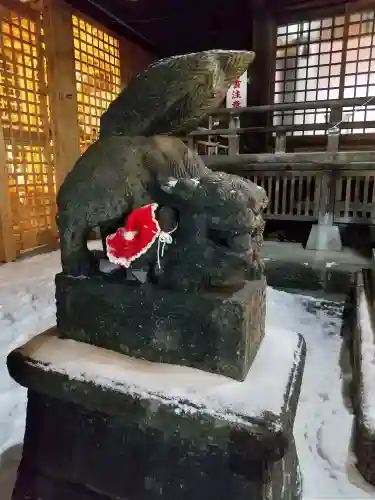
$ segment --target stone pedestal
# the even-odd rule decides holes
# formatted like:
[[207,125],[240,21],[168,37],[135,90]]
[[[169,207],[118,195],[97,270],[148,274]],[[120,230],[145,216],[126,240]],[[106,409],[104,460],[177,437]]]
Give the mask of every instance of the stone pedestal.
[[301,337],[291,332],[280,338],[277,333],[267,333],[244,382],[186,367],[147,362],[73,340],[59,338],[54,330],[39,336],[9,355],[8,368],[12,377],[28,389],[27,421],[23,455],[12,500],[152,500],[160,498],[171,500],[228,500],[299,499],[301,494],[298,464],[292,432],[299,394],[305,357],[305,344]]
[[264,335],[265,321],[265,280],[246,282],[238,291],[227,291],[225,295],[216,291],[193,294],[158,288],[149,283],[142,285],[136,282],[125,282],[122,275],[118,278],[106,275],[87,278],[75,278],[58,273],[56,280],[57,324],[60,333],[67,338],[85,342],[132,356],[152,361],[185,365],[224,375],[242,381],[247,374]]

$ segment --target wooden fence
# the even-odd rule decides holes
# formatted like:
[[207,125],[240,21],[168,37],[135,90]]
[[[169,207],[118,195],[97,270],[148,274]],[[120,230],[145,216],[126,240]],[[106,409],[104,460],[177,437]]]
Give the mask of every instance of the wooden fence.
[[[325,213],[322,191],[328,182],[332,182],[331,195],[331,210],[334,223],[368,223],[373,224],[375,220],[375,193],[374,189],[375,171],[375,151],[364,154],[373,156],[370,162],[361,162],[339,159],[337,164],[328,164],[323,158],[319,167],[315,164],[311,164],[307,153],[293,155],[294,162],[286,159],[287,164],[281,165],[273,162],[254,165],[252,159],[248,159],[249,163],[241,168],[235,163],[228,163],[218,164],[213,157],[204,158],[207,165],[214,169],[221,169],[229,172],[236,173],[248,178],[265,189],[270,201],[265,214],[268,219],[309,221],[314,222],[319,220],[320,213]],[[356,153],[357,158],[362,153]],[[242,155],[246,157],[251,155]]]

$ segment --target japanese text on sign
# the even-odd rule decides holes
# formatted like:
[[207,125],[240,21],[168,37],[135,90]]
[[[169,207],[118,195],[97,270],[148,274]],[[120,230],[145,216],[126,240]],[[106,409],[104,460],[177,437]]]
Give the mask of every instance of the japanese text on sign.
[[226,108],[238,108],[247,106],[247,70],[244,74],[239,77],[229,89],[227,94],[226,103]]

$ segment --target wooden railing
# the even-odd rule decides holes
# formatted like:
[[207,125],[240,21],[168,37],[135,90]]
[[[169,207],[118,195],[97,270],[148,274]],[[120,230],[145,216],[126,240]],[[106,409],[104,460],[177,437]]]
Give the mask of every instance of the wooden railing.
[[[317,164],[315,159],[309,159],[309,153],[296,153],[283,155],[283,161],[276,161],[276,155],[264,155],[266,161],[256,162],[255,155],[241,155],[242,163],[230,164],[228,156],[226,161],[218,162],[216,157],[203,157],[204,161],[210,168],[239,174],[251,180],[264,188],[268,195],[270,202],[265,214],[268,219],[318,221],[320,215],[324,216],[327,210],[332,214],[333,222],[338,223],[373,223],[375,219],[375,152],[338,153],[338,159],[334,162],[329,162],[323,158]],[[324,197],[324,191],[327,187],[331,184],[328,195],[328,203]],[[323,157],[326,153],[318,153]],[[372,157],[373,161],[366,161]]]
[[[209,117],[207,127],[200,127],[196,130],[189,133],[185,139],[191,148],[199,150],[199,146],[206,146],[205,154],[209,155],[216,154],[227,154],[232,155],[240,153],[239,144],[239,136],[244,135],[250,135],[267,134],[274,139],[274,152],[285,152],[287,148],[287,140],[296,139],[291,134],[298,132],[330,131],[336,124],[340,135],[341,130],[353,130],[361,132],[364,128],[375,129],[375,121],[345,121],[345,114],[351,114],[348,112],[343,115],[342,108],[347,107],[354,107],[363,106],[369,98],[352,98],[354,99],[332,100],[309,102],[302,102],[257,106],[242,108],[221,108]],[[241,127],[241,117],[246,114],[252,114],[267,113],[271,119],[274,113],[289,113],[294,111],[327,109],[327,123],[314,123],[278,125],[263,127],[254,126],[246,127]],[[217,128],[219,122],[227,122],[227,128]],[[369,142],[375,138],[375,134],[366,134],[369,138]],[[375,97],[372,105],[375,104]]]
[[[210,118],[209,127],[193,131],[185,138],[189,146],[201,153],[206,164],[211,168],[239,174],[250,179],[265,188],[270,201],[266,213],[267,219],[318,221],[334,223],[375,223],[375,139],[373,151],[339,151],[340,132],[344,129],[354,129],[375,128],[375,122],[342,121],[342,107],[363,106],[365,98],[336,101],[328,101],[260,106],[236,109],[220,109]],[[266,127],[240,127],[240,116],[246,113],[278,112],[320,108],[330,108],[329,119],[325,124],[291,125],[281,125]],[[325,143],[324,152],[300,152],[286,153],[287,135],[296,130],[327,130],[326,136],[320,136]],[[239,145],[240,134],[270,133],[274,138],[275,146],[274,153],[252,154],[240,154]],[[214,128],[215,118],[220,116],[228,119],[228,128]]]

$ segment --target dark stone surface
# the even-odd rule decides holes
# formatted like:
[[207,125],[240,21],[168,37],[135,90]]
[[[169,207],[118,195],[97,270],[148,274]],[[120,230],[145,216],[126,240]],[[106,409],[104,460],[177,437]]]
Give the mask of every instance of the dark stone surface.
[[375,423],[372,416],[375,412],[375,408],[370,408],[368,396],[374,389],[375,381],[369,382],[369,375],[365,376],[366,372],[374,370],[369,364],[373,361],[363,356],[363,343],[366,343],[366,350],[370,349],[369,342],[375,343],[375,333],[374,329],[375,321],[374,307],[375,301],[375,278],[373,270],[367,269],[356,273],[354,282],[349,289],[344,311],[344,321],[342,333],[345,344],[349,350],[349,356],[352,367],[351,396],[354,415],[353,438],[353,450],[357,459],[356,466],[366,481],[375,486]]
[[263,337],[265,325],[265,280],[248,282],[237,292],[228,290],[226,295],[217,291],[195,294],[164,290],[150,284],[142,285],[125,282],[122,277],[100,276],[80,279],[58,274],[56,280],[57,326],[63,336],[152,361],[180,364],[218,373],[240,380],[245,378]]
[[[268,491],[265,496],[265,499],[269,498],[273,499],[288,500],[301,500],[303,491],[302,486],[302,477],[299,464],[295,442],[292,436],[289,446],[284,458],[274,463],[269,473],[270,475],[270,487]],[[270,495],[267,497],[267,493]]]
[[12,500],[54,500],[157,499],[204,500],[208,498],[242,500],[264,500],[267,491],[272,490],[274,500],[299,500],[301,492],[298,462],[293,439],[285,456],[276,463],[255,462],[247,464],[246,476],[232,469],[237,466],[228,454],[214,446],[198,451],[194,444],[177,436],[172,443],[163,443],[163,436],[154,431],[144,433],[138,428],[120,428],[119,423],[102,415],[85,413],[77,406],[62,404],[54,399],[29,393],[28,417],[23,456]]
[[370,432],[366,425],[357,417],[354,422],[353,431],[353,450],[357,459],[356,467],[365,480],[369,483],[375,486],[375,432]]
[[110,500],[108,496],[92,491],[81,485],[53,477],[41,471],[32,464],[30,460],[23,458],[19,467],[16,483],[11,500]]
[[185,439],[177,429],[168,437],[160,431],[148,428],[142,429],[134,423],[129,422],[125,415],[112,416],[88,412],[76,405],[66,403],[29,392],[28,414],[23,456],[23,461],[50,476],[66,482],[84,485],[90,490],[112,498],[141,499],[187,499],[202,500],[208,497],[220,499],[235,498],[233,499],[261,498],[263,470],[260,463],[256,465],[252,482],[230,470],[228,453],[216,446],[207,444],[203,447],[192,439]]
[[[53,362],[54,354],[48,347],[51,363],[38,361],[38,347],[19,348],[8,356],[8,371],[17,382],[29,388],[27,418],[23,455],[13,500],[72,500],[76,498],[91,500],[117,499],[132,500],[174,499],[198,500],[203,499],[264,500],[267,490],[272,489],[275,500],[296,500],[300,498],[300,478],[292,430],[301,384],[305,352],[305,345],[301,337],[291,358],[290,374],[281,390],[285,401],[279,415],[264,412],[262,417],[239,415],[226,412],[216,414],[185,400],[171,400],[161,395],[138,395],[117,384],[110,389],[98,383],[64,374]],[[48,335],[43,339],[35,339],[28,344],[41,347],[48,339]]]
[[58,212],[57,217],[60,239],[62,265],[64,272],[78,276],[91,274],[96,271],[97,265],[87,247],[87,239],[92,228],[103,225],[107,228],[119,226],[131,211],[144,205],[154,202],[165,204],[166,196],[159,187],[160,181],[171,176],[182,177],[199,177],[208,171],[197,154],[191,152],[181,140],[173,137],[134,137],[115,136],[103,138],[91,145],[79,159],[62,184],[57,195]]
[[[88,488],[79,484],[63,480],[47,474],[34,467],[32,463],[25,458],[20,465],[18,478],[16,488],[13,495],[12,500],[110,500],[109,496],[95,492]],[[247,497],[246,500],[261,500],[271,498],[278,500],[301,500],[301,478],[295,446],[293,442],[285,458],[274,464],[270,471],[264,474],[268,481],[263,487],[260,495]],[[212,498],[210,490],[207,494],[208,498]],[[159,497],[155,496],[157,498],[163,497],[161,491]],[[220,495],[214,498],[221,499]],[[118,496],[115,500],[121,500]],[[182,497],[177,496],[178,499]]]
[[263,270],[259,256],[264,226],[262,214],[267,202],[265,191],[254,184],[240,177],[221,173],[209,173],[195,180],[185,179],[175,180],[172,184],[166,183],[161,187],[170,197],[169,203],[181,214],[178,230],[175,236],[175,242],[169,248],[163,260],[163,272],[156,278],[159,286],[188,291],[198,290],[212,286],[222,287],[260,278]]

